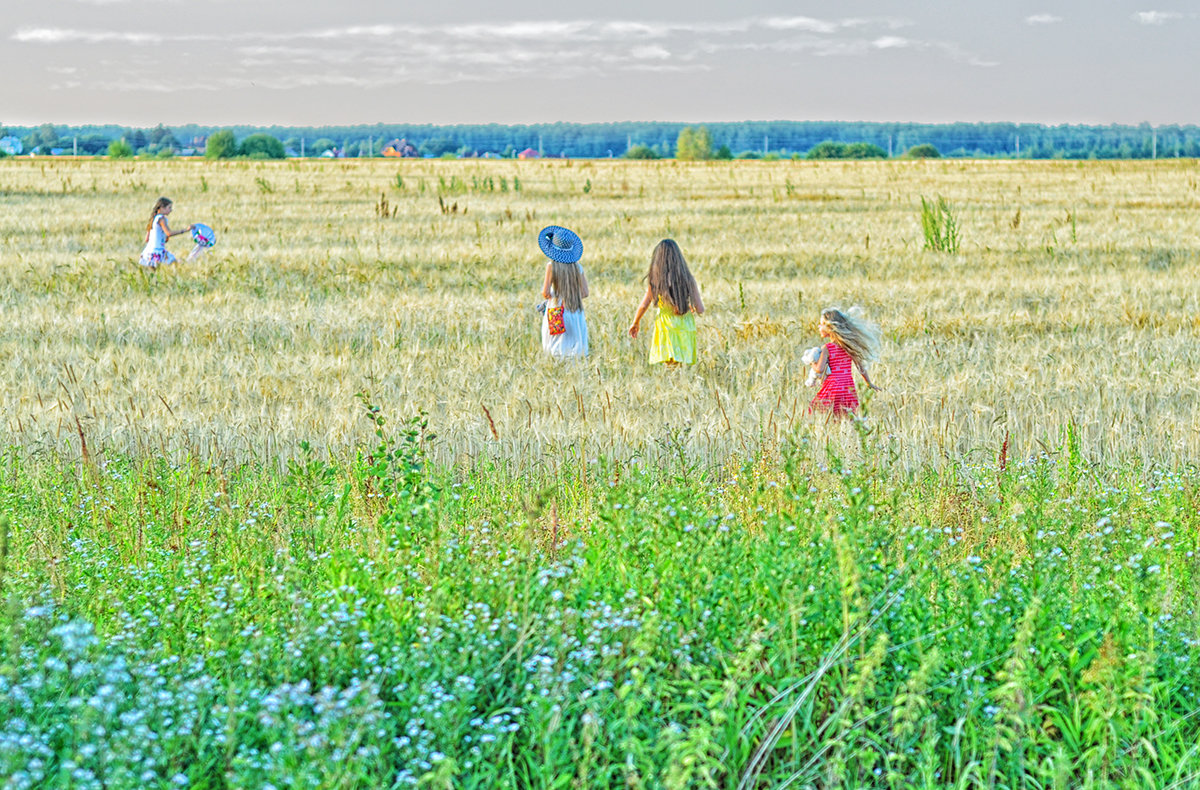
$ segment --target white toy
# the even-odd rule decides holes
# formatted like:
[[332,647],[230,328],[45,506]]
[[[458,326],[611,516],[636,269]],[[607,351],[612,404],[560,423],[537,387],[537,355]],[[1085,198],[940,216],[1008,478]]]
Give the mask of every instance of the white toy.
[[814,347],[804,351],[801,357],[802,362],[809,367],[808,375],[805,382],[805,386],[810,387],[816,386],[819,380],[830,374],[830,369],[827,362],[823,371],[820,375],[812,366],[818,362],[822,351],[822,347]]
[[188,260],[194,260],[199,257],[210,249],[215,245],[215,231],[208,225],[201,223],[193,223],[191,230],[191,234],[195,244],[192,250],[188,256]]

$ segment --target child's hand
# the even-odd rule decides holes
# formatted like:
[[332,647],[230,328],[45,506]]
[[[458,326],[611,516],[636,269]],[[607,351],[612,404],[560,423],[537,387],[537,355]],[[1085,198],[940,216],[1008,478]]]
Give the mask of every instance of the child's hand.
[[869,389],[876,391],[882,391],[882,388],[878,386],[873,383],[868,382],[868,385]]
[[628,332],[631,338],[637,338],[639,331],[639,324],[635,323],[630,326]]

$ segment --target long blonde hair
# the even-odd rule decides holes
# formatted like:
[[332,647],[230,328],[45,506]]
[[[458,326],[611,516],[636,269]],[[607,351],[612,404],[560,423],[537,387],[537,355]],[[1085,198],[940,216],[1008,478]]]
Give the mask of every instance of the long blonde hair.
[[160,197],[154,205],[150,220],[147,225],[147,234],[153,227],[155,217],[159,214],[161,210],[173,205],[173,201],[165,197]]
[[578,263],[568,263],[551,260],[551,287],[560,304],[568,311],[577,311],[582,309],[581,278],[582,271]]
[[881,330],[874,322],[868,320],[860,307],[854,307],[844,311],[836,308],[827,308],[822,311],[821,316],[828,326],[832,340],[848,354],[860,370],[866,371],[878,358],[881,345]]
[[691,307],[693,293],[697,290],[695,280],[677,243],[671,239],[664,239],[654,248],[648,273],[645,278],[655,299],[662,297],[675,309],[676,314],[681,315],[688,313]]

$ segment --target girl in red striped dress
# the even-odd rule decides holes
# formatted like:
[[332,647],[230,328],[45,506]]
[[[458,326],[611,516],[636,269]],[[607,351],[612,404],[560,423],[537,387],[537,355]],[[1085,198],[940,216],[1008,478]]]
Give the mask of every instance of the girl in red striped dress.
[[877,359],[880,345],[880,333],[878,327],[866,319],[856,307],[846,311],[829,308],[822,311],[818,327],[821,337],[829,341],[822,350],[819,358],[812,366],[819,376],[828,367],[829,373],[825,375],[822,385],[810,404],[809,412],[824,412],[833,417],[844,417],[856,412],[859,404],[851,367],[856,367],[870,389],[880,389],[869,379],[868,368]]

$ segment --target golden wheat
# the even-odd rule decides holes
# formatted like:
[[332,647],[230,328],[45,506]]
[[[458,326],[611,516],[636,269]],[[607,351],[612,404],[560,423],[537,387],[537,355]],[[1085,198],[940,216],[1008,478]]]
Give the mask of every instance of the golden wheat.
[[[427,410],[444,459],[483,457],[522,461],[681,452],[715,461],[774,440],[809,421],[800,352],[817,341],[815,322],[821,306],[860,304],[884,327],[886,342],[867,421],[908,462],[989,460],[1009,433],[1014,456],[1055,448],[1073,423],[1086,458],[1182,462],[1200,459],[1197,245],[1200,201],[1195,162],[797,162],[451,161],[133,162],[16,158],[0,161],[0,288],[4,325],[3,413],[8,443],[32,452],[78,453],[81,430],[94,452],[185,453],[221,459],[286,458],[302,440],[337,453],[371,439],[354,393],[365,390],[393,419]],[[646,334],[636,342],[626,336],[653,245],[668,235],[681,243],[710,309],[699,321],[701,363],[693,369],[667,370],[646,365]],[[583,362],[559,364],[541,355],[535,303],[544,263],[534,233],[551,222],[580,232],[593,296],[586,303],[593,354]],[[135,266],[151,206],[160,193],[175,199],[174,225],[205,221],[218,231],[218,246],[201,260],[150,273]],[[962,229],[962,254],[950,256],[922,250],[920,197],[946,197]],[[170,246],[183,259],[191,243],[179,236]]]

